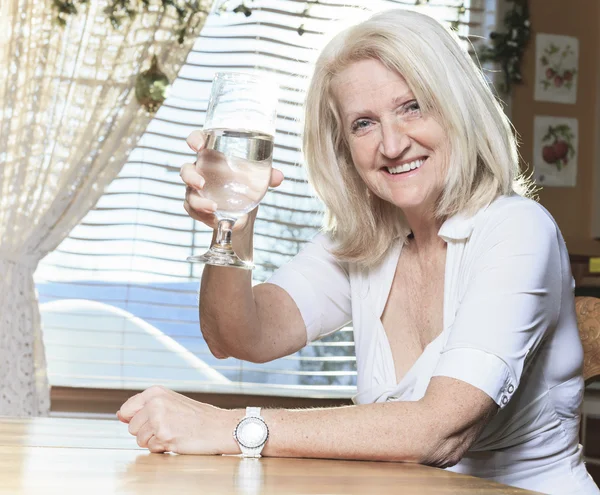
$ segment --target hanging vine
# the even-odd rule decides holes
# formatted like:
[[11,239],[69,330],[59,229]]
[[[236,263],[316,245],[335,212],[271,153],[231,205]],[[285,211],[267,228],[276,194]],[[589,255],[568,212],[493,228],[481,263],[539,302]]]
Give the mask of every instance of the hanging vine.
[[[491,44],[485,46],[480,50],[479,57],[481,62],[493,62],[501,65],[504,76],[502,91],[509,92],[512,84],[522,82],[521,67],[522,56],[530,37],[530,28],[528,0],[507,0],[514,5],[507,13],[504,19],[505,32],[492,32],[490,36]],[[198,14],[208,15],[211,3],[201,0],[109,0],[104,12],[114,29],[120,29],[124,23],[132,20],[142,12],[146,12],[153,8],[174,12],[178,20],[174,32],[180,45],[184,42]],[[150,69],[140,74],[136,86],[136,93],[139,101],[150,111],[155,111],[164,100],[170,83],[158,66],[157,58],[154,58]],[[90,0],[53,0],[58,25],[65,26],[70,16],[78,14],[79,10],[88,4]],[[220,13],[228,11],[248,17],[252,15],[254,0],[224,0],[217,5],[215,12]],[[311,8],[315,5],[319,4],[319,0],[307,0],[301,16],[302,20],[297,29],[298,35],[302,36],[307,32],[305,21],[310,18]],[[465,3],[456,6],[457,16],[449,25],[453,30],[458,31],[462,17],[468,12]],[[430,0],[415,0],[415,6],[428,5]]]
[[[202,0],[110,0],[104,11],[114,29],[119,29],[124,22],[134,19],[140,12],[149,10],[152,6],[156,6],[165,11],[170,9],[174,11],[179,19],[175,32],[179,43],[183,43],[195,16],[201,13],[206,15],[210,12]],[[56,21],[62,26],[66,25],[69,16],[76,15],[82,7],[88,4],[90,0],[53,0],[56,11]],[[230,11],[247,17],[252,16],[254,0],[222,0],[214,11],[218,13]],[[456,7],[457,19],[451,22],[451,28],[457,30],[460,23],[460,17],[467,11],[464,3]],[[307,0],[306,5],[301,15],[303,20],[309,18],[311,7],[319,3],[319,0]],[[301,37],[306,31],[305,21],[296,28],[298,33]],[[415,0],[415,6],[429,4],[429,0]]]
[[[119,29],[124,22],[131,21],[139,14],[156,6],[163,11],[170,11],[176,14],[178,21],[174,29],[175,34],[179,43],[183,44],[198,14],[208,15],[210,3],[202,0],[109,0],[104,12],[114,29]],[[57,23],[62,26],[66,25],[69,16],[78,14],[79,10],[88,4],[90,0],[53,0],[55,10],[57,11],[56,18]]]

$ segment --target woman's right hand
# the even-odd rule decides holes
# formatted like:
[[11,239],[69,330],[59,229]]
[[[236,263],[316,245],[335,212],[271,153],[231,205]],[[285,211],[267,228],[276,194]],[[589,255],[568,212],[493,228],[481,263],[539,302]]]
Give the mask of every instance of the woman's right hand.
[[[201,222],[214,229],[217,229],[217,220],[214,214],[216,210],[217,206],[215,202],[202,196],[202,190],[205,183],[205,179],[199,172],[199,168],[195,164],[187,163],[182,166],[180,171],[180,175],[183,181],[187,185],[184,207],[190,217]],[[193,131],[186,140],[189,147],[197,153],[203,149],[205,144],[205,134],[201,131]],[[284,176],[280,170],[273,169],[271,173],[270,183],[270,187],[277,187],[282,183]],[[245,215],[237,220],[234,229],[237,230],[243,227],[249,215]],[[256,208],[249,214],[255,216],[257,210]]]

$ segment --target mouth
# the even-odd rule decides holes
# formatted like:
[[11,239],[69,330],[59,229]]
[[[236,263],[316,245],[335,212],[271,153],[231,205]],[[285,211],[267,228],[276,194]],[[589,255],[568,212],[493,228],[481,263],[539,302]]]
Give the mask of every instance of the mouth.
[[392,175],[396,175],[405,174],[420,168],[423,164],[426,161],[427,157],[423,157],[416,159],[394,167],[384,167],[382,168]]

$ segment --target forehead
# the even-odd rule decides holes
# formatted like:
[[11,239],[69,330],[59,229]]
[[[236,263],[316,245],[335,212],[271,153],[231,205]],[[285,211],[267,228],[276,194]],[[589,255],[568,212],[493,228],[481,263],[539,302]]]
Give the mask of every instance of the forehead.
[[398,73],[389,69],[380,61],[372,59],[368,59],[352,63],[332,78],[331,85],[332,93],[340,110],[345,114],[358,110],[363,107],[381,104],[388,104],[394,99],[411,92],[404,78]]

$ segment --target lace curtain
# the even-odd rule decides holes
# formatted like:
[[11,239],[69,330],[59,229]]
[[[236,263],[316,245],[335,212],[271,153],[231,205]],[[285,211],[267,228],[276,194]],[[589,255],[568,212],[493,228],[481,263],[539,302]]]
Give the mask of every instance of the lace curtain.
[[[116,31],[110,26],[104,13],[108,0],[90,1],[61,28],[55,23],[56,11],[52,0],[5,0],[0,3],[0,415],[27,416],[48,414],[49,394],[37,299],[33,278],[38,262],[58,245],[98,200],[105,188],[117,174],[152,117],[135,100],[134,89],[136,76],[148,67],[152,53],[156,54],[163,71],[173,80],[192,46],[204,22],[205,14],[196,14],[185,42],[179,45],[173,31],[178,21],[175,13],[152,6]],[[213,0],[199,1],[207,12]]]

